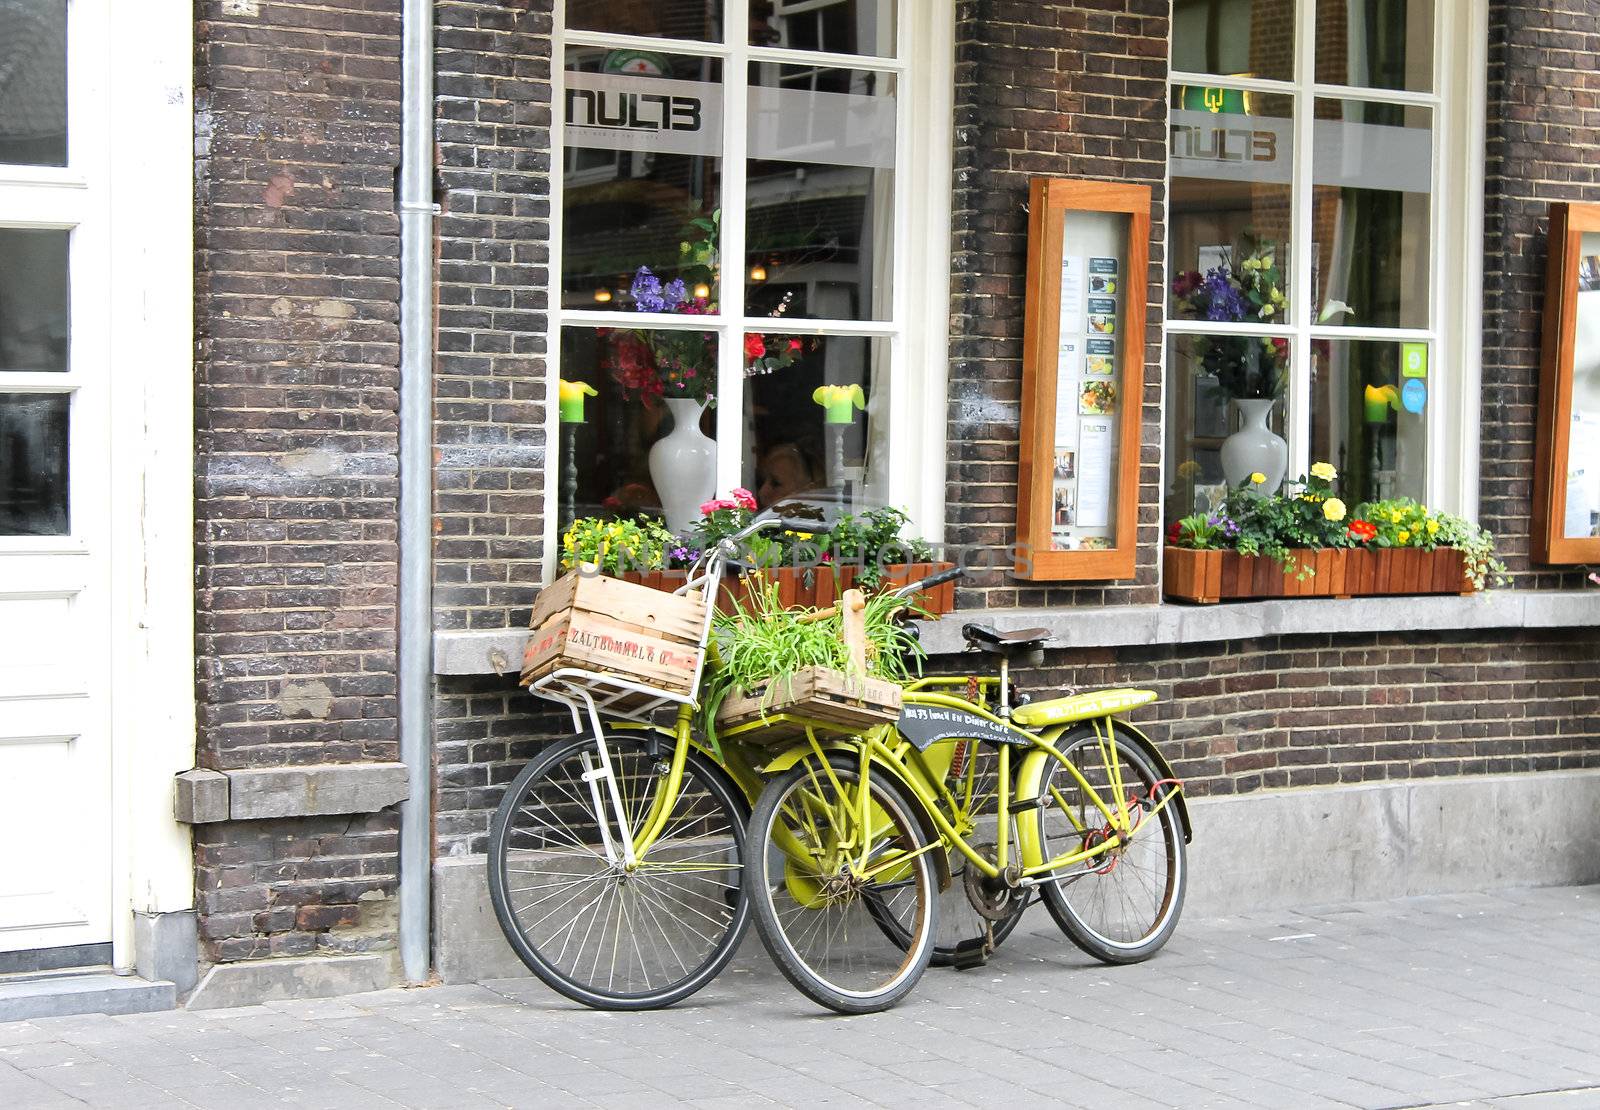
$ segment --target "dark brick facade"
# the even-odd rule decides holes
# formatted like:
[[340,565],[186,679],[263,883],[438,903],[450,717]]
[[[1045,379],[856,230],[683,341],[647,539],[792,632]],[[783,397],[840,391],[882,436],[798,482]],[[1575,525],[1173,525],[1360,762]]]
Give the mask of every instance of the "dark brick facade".
[[1582,573],[1531,569],[1528,560],[1536,412],[1547,254],[1548,206],[1551,201],[1600,202],[1600,67],[1600,10],[1592,0],[1542,0],[1539,4],[1490,0],[1485,215],[1484,324],[1480,494],[1481,522],[1498,536],[1512,570],[1526,572],[1527,584],[1543,587],[1582,587]]
[[1156,561],[1160,513],[1161,341],[1166,154],[1167,0],[1065,0],[1048,4],[1021,0],[962,0],[957,5],[952,223],[952,278],[947,541],[998,549],[993,564],[1007,567],[1015,534],[1029,178],[1054,175],[1148,184],[1153,198],[1148,286],[1137,569],[1134,581],[1073,587],[1020,584],[996,569],[960,591],[962,606],[988,606],[1152,603],[1158,600]]
[[[226,15],[219,0],[196,6],[197,200],[196,312],[198,764],[213,768],[396,759],[395,657],[398,235],[393,182],[399,154],[399,6],[384,0],[262,3],[258,15]],[[395,883],[395,814],[388,812],[355,822],[326,819],[203,826],[196,831],[197,887],[205,955],[216,960],[338,949],[339,934],[372,929]]]

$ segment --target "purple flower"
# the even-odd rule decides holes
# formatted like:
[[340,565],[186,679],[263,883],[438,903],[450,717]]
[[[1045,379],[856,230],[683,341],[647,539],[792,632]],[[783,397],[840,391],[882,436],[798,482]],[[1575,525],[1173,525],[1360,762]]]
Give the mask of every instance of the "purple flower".
[[690,299],[684,282],[681,278],[677,278],[666,285],[663,292],[666,302],[666,311],[676,311],[678,307]]
[[1207,271],[1202,287],[1207,303],[1205,318],[1214,321],[1242,321],[1246,316],[1248,305],[1241,291],[1234,286],[1226,267],[1219,266]]
[[641,266],[637,271],[630,287],[630,293],[634,300],[636,310],[646,312],[660,312],[668,310],[662,295],[662,288],[659,280],[648,267]]

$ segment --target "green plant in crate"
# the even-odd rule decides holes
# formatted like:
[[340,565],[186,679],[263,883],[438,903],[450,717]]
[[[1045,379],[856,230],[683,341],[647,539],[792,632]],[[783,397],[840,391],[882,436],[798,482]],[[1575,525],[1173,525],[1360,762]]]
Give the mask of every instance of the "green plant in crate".
[[1491,582],[1502,587],[1507,581],[1505,565],[1495,556],[1495,541],[1493,535],[1479,525],[1454,514],[1430,509],[1409,498],[1396,498],[1365,503],[1358,510],[1362,518],[1372,523],[1376,530],[1370,546],[1390,548],[1419,548],[1430,551],[1440,547],[1461,550],[1464,573],[1479,591]]
[[[764,581],[749,596],[748,604],[735,600],[731,610],[714,615],[713,626],[717,663],[703,681],[701,702],[708,736],[713,736],[716,715],[723,702],[734,693],[752,696],[764,690],[764,705],[805,667],[826,667],[849,674],[857,672],[850,659],[838,610],[816,619],[814,608],[782,606],[777,583]],[[924,652],[916,638],[901,622],[901,611],[915,610],[910,601],[886,592],[867,597],[864,618],[866,637],[866,675],[902,684],[920,674]]]

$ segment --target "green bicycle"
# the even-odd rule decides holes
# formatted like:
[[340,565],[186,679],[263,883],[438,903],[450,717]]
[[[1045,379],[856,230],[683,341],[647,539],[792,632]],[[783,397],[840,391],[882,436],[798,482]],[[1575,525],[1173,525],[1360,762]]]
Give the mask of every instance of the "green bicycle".
[[929,676],[906,685],[900,721],[855,738],[829,733],[824,722],[797,721],[805,736],[760,768],[768,779],[750,819],[745,880],[759,934],[780,969],[799,990],[820,1004],[846,1014],[884,1010],[906,996],[933,960],[963,966],[981,962],[1013,928],[1036,893],[1070,941],[1103,963],[1129,963],[1150,958],[1169,940],[1181,911],[1186,883],[1185,848],[1192,834],[1181,785],[1151,740],[1117,716],[1156,700],[1152,691],[1113,689],[1032,702],[1015,697],[1010,666],[1042,660],[1045,630],[1004,633],[973,623],[963,629],[970,648],[998,659],[996,675]]

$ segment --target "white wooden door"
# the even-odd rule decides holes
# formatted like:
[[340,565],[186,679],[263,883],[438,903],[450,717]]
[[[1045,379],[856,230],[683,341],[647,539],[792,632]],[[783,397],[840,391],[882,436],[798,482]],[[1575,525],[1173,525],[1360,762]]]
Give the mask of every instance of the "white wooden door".
[[[109,468],[106,217],[104,183],[104,91],[103,15],[92,2],[0,0],[0,952],[99,943],[111,940],[111,761],[106,679],[110,613],[107,526]],[[124,352],[126,372],[137,372],[137,352]]]

